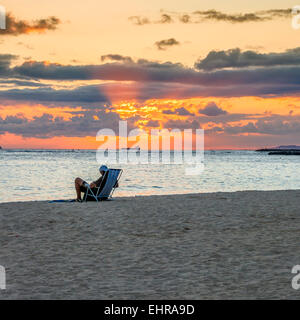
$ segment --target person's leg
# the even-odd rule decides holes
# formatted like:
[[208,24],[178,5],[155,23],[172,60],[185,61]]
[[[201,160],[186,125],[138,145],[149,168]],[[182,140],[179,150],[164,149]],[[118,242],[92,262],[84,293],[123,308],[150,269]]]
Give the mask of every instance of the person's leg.
[[78,177],[75,180],[75,188],[77,196],[77,200],[81,200],[81,187],[85,181],[82,179]]

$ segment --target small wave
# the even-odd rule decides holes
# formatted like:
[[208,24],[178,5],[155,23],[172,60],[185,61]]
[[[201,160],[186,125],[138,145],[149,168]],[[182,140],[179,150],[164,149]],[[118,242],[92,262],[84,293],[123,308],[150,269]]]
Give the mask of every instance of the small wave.
[[23,191],[28,191],[33,190],[33,188],[23,187],[15,187],[14,190]]

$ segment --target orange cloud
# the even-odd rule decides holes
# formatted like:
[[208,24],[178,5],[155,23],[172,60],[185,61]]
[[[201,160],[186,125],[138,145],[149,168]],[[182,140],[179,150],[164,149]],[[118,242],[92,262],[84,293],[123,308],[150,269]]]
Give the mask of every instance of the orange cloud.
[[[297,128],[300,116],[298,100],[296,97],[268,98],[249,97],[237,98],[221,98],[211,97],[180,100],[173,99],[149,100],[144,102],[126,101],[114,104],[109,108],[115,128],[118,124],[118,119],[128,120],[129,126],[142,129],[148,134],[151,129],[174,128],[203,128],[206,132],[205,136],[206,148],[227,148],[252,147],[277,144],[279,137],[282,144],[293,144],[298,135],[293,133]],[[101,145],[91,133],[109,125],[110,121],[105,111],[100,112],[94,109],[85,109],[85,107],[49,107],[45,105],[21,105],[0,106],[0,116],[3,120],[8,117],[16,117],[25,122],[20,124],[9,118],[8,121],[12,121],[12,128],[27,126],[37,129],[36,125],[46,134],[42,138],[37,135],[31,136],[21,133],[24,131],[10,130],[5,130],[0,135],[0,145],[9,148],[39,148],[96,149]],[[198,113],[213,101],[220,109],[228,111],[217,115],[209,115]],[[290,134],[280,138],[273,127],[280,127],[293,129]],[[92,130],[83,134],[78,128],[82,128],[81,121],[86,121],[84,128]],[[57,130],[56,125],[61,125],[59,133],[60,136],[56,136]],[[137,143],[143,148],[144,142]],[[49,127],[47,133],[44,125]],[[271,132],[268,135],[262,132]],[[46,113],[49,118],[44,118]]]

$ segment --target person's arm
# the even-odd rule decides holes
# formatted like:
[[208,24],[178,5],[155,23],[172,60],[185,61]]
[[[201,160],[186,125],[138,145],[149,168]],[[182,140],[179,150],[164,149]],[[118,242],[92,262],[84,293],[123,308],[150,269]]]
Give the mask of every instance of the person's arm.
[[102,177],[100,177],[100,178],[90,184],[90,187],[93,188],[94,188],[100,185],[102,180]]
[[95,188],[96,186],[95,182],[91,182],[90,184],[90,188]]

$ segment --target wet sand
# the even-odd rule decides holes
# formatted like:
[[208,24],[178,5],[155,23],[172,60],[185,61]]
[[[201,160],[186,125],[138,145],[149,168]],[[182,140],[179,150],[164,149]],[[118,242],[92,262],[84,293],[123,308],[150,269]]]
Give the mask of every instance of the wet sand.
[[40,202],[0,203],[0,264],[6,268],[6,290],[0,290],[0,299],[300,299],[300,292],[291,288],[292,267],[300,262],[300,191],[249,191],[245,192],[200,194],[120,198],[110,202],[92,203],[56,203]]

